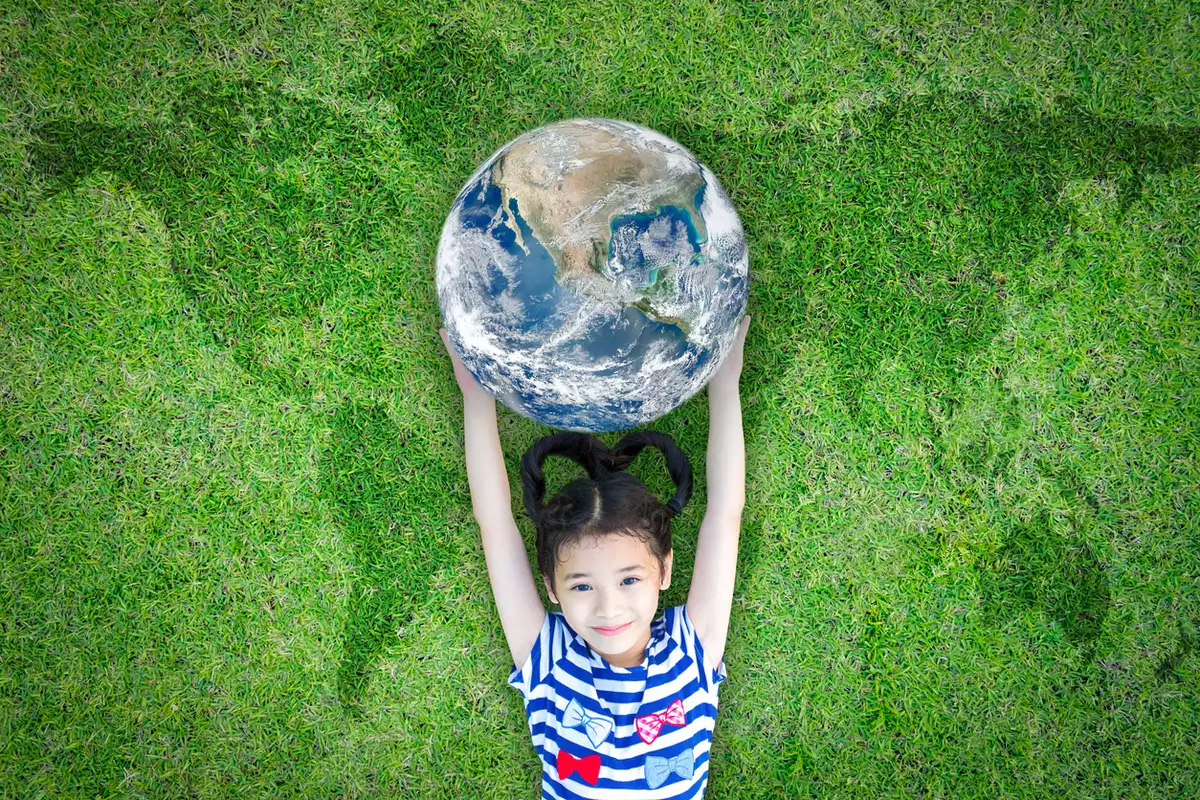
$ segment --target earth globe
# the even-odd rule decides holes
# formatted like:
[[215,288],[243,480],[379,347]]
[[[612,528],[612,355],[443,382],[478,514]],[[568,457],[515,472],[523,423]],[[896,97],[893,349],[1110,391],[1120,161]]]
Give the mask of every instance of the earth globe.
[[749,259],[744,233],[734,206],[714,174],[681,144],[651,129],[628,122],[597,118],[578,118],[544,125],[507,142],[477,169],[457,195],[442,228],[436,255],[436,289],[444,327],[464,366],[487,392],[517,413],[548,426],[582,432],[614,431],[643,425],[675,409],[699,391],[716,372],[734,342],[748,298]]

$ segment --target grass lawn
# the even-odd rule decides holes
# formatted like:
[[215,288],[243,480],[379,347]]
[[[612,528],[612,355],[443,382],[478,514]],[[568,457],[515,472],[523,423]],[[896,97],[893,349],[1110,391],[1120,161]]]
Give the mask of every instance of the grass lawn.
[[[0,797],[536,797],[540,779],[471,512],[462,445],[461,401],[439,338],[433,259],[443,219],[463,181],[494,149],[532,127],[574,116],[605,116],[649,125],[687,146],[717,174],[740,211],[751,249],[751,326],[743,378],[748,500],[708,797],[1179,798],[1200,796],[1200,16],[1187,0],[1043,2],[517,3],[180,3],[17,0],[0,14],[0,372]],[[702,394],[650,427],[672,434],[694,461],[698,491],[675,527],[678,573],[663,605],[685,601],[703,505],[707,408]],[[499,408],[514,499],[519,455],[546,429]],[[653,453],[634,468],[664,498],[669,480]],[[551,489],[576,474],[548,464]]]

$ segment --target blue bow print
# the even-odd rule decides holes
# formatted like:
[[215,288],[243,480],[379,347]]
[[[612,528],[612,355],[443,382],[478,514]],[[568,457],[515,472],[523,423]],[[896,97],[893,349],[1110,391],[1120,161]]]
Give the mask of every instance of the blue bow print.
[[692,751],[688,749],[672,759],[648,756],[645,763],[645,775],[650,788],[657,788],[665,782],[672,772],[676,772],[680,777],[686,779],[692,778],[694,770],[694,759]]
[[572,698],[564,714],[563,723],[567,728],[574,728],[578,727],[584,729],[593,745],[598,747],[608,736],[614,726],[612,719],[601,715],[589,716],[578,702]]

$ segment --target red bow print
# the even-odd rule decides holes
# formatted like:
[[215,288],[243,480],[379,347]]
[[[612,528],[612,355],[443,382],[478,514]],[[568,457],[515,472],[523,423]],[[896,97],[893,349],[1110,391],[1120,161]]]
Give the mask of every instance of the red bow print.
[[573,772],[578,772],[580,777],[589,784],[596,785],[598,779],[601,763],[600,755],[596,754],[589,755],[581,759],[576,758],[561,749],[557,756],[557,769],[560,780],[570,777]]
[[644,742],[648,744],[653,742],[657,737],[664,723],[676,726],[683,726],[686,720],[682,698],[676,698],[665,712],[656,713],[636,718],[635,725],[639,735]]

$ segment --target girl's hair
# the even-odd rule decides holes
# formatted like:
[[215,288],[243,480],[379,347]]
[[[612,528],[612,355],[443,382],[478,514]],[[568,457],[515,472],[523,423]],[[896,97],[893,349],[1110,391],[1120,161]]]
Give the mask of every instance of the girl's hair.
[[[649,432],[627,434],[611,450],[598,438],[586,433],[562,433],[546,436],[534,444],[523,456],[520,469],[526,510],[535,525],[537,536],[536,550],[539,569],[555,590],[554,569],[562,550],[586,538],[614,533],[634,536],[648,543],[662,570],[672,546],[670,520],[680,513],[690,498],[692,490],[691,466],[687,458],[669,435]],[[653,496],[640,479],[624,471],[647,445],[659,448],[664,454],[667,468],[676,486],[675,496],[665,504]],[[589,476],[570,483],[544,503],[545,484],[541,464],[550,455],[566,456],[582,464]]]

